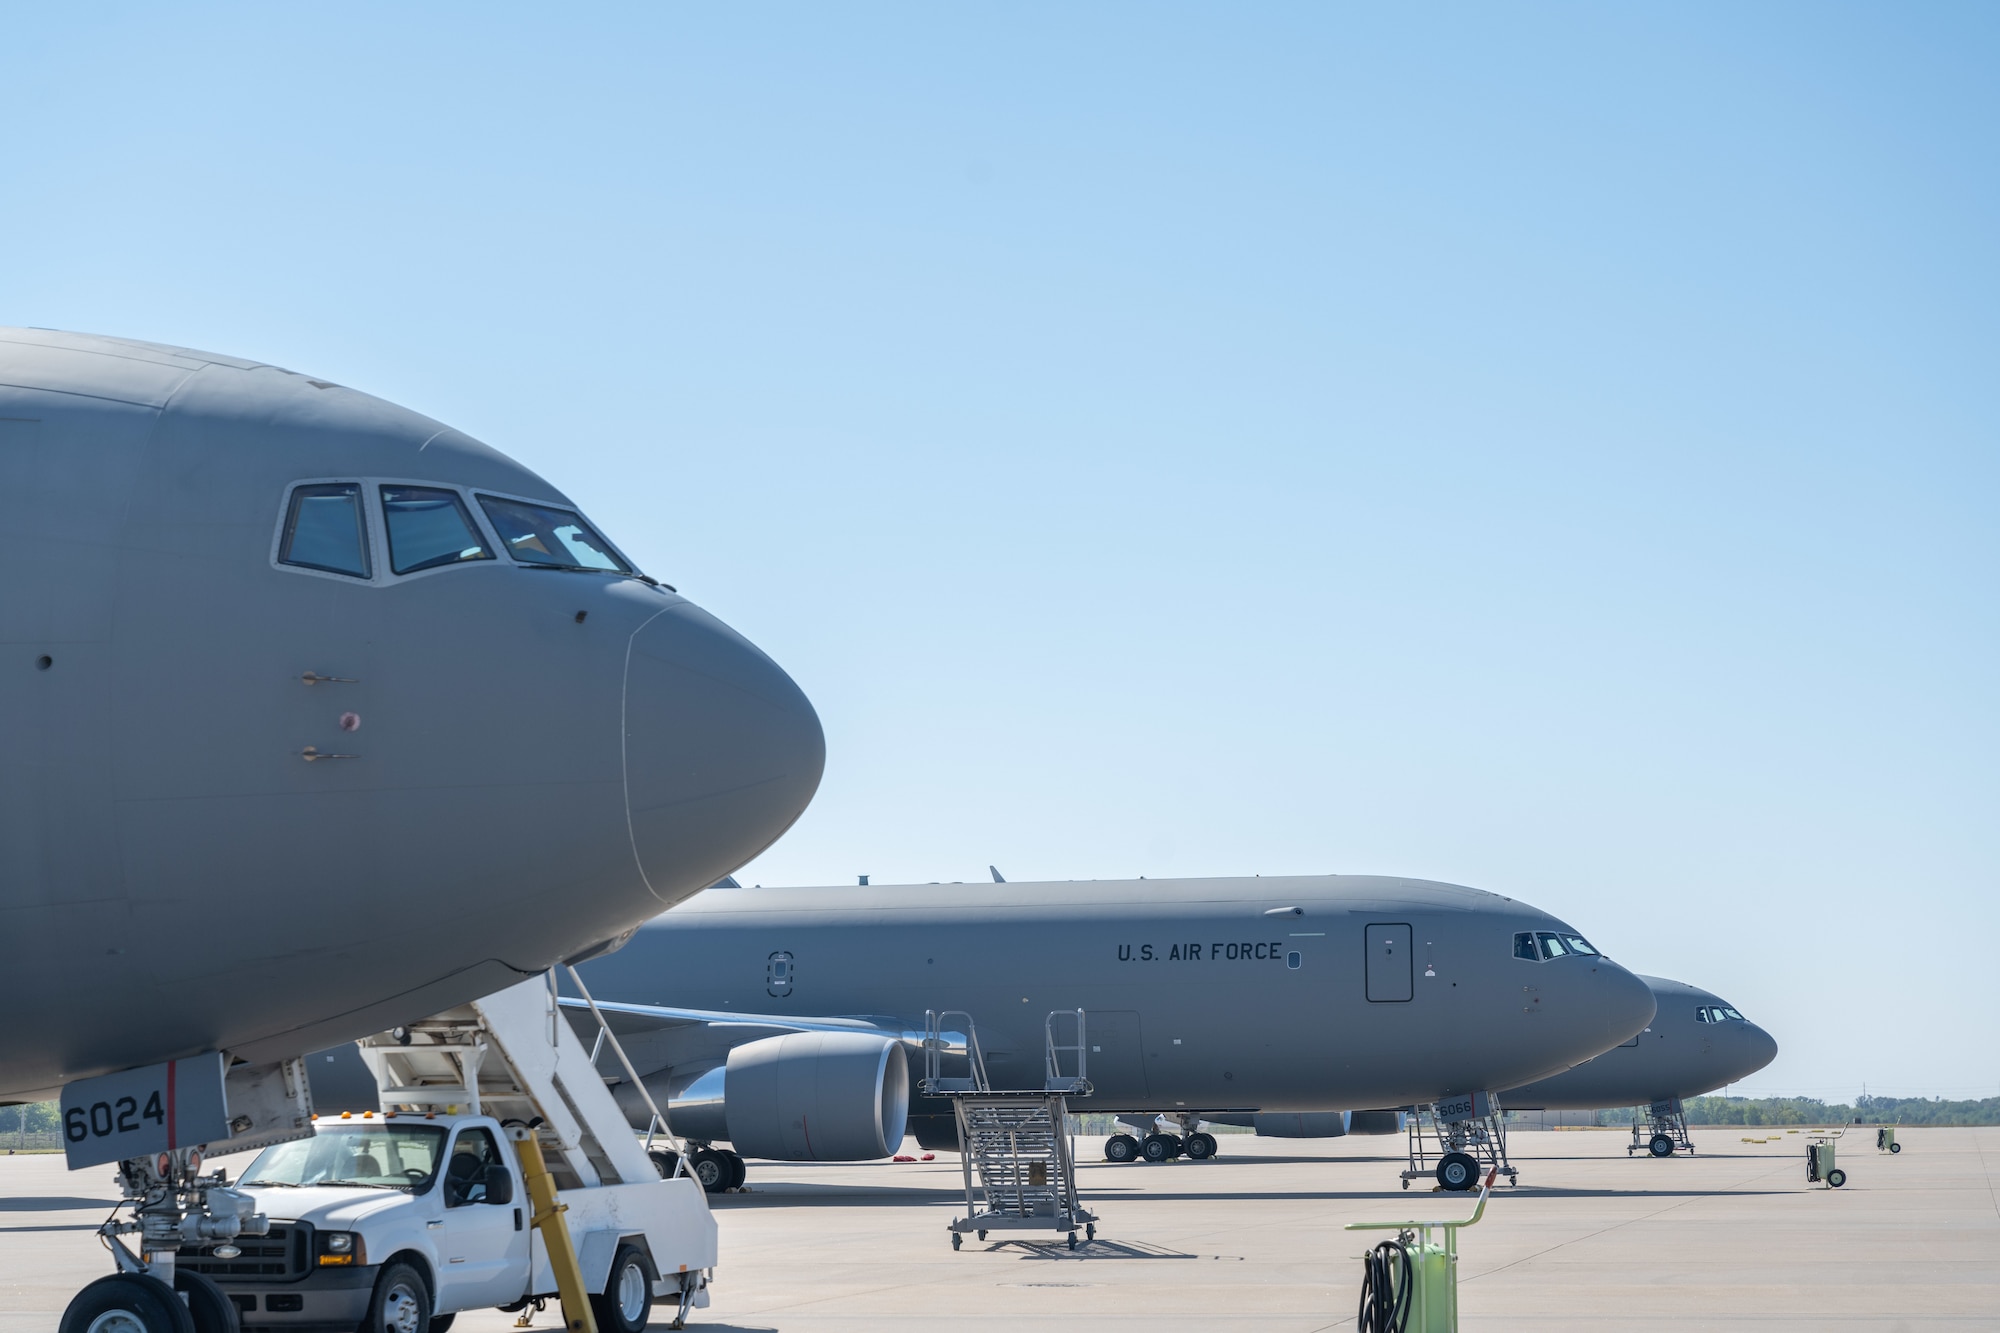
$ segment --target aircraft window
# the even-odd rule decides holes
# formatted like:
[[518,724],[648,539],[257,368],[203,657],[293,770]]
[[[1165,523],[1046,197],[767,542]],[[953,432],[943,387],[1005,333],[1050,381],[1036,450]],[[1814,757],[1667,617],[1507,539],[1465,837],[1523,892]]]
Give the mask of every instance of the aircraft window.
[[393,572],[403,574],[467,561],[491,559],[456,493],[442,488],[384,485],[381,489]]
[[1698,1006],[1696,1018],[1698,1022],[1708,1022],[1713,1021],[1711,1017],[1711,1010],[1705,1006]]
[[577,514],[571,510],[482,495],[478,499],[501,538],[503,547],[520,563],[542,567],[627,573],[630,568],[611,552],[606,542]]
[[1538,937],[1544,959],[1553,959],[1564,955],[1567,951],[1560,938],[1554,934],[1546,933],[1540,933]]
[[358,483],[336,483],[299,486],[292,492],[279,560],[283,563],[365,578],[371,573]]
[[1540,955],[1537,950],[1534,933],[1530,932],[1522,932],[1514,935],[1514,956],[1519,959],[1534,961],[1540,961]]
[[1726,1018],[1736,1021],[1746,1021],[1740,1013],[1732,1008],[1725,1006],[1720,1011]]
[[1566,934],[1561,937],[1567,946],[1570,953],[1593,956],[1597,956],[1599,952],[1580,936]]

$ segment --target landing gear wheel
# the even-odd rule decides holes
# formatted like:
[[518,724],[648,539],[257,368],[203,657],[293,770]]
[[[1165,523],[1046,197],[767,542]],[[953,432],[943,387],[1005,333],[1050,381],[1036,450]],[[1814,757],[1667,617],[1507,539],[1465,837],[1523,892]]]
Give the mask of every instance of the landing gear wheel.
[[1846,1183],[1846,1174],[1843,1169],[1836,1168],[1829,1171],[1825,1178],[1828,1185],[1833,1188],[1838,1189]]
[[672,1179],[679,1164],[679,1154],[672,1150],[654,1149],[648,1155],[663,1179]]
[[688,1159],[689,1171],[708,1194],[719,1194],[730,1188],[730,1182],[733,1176],[725,1153],[712,1148],[701,1148],[690,1154]]
[[377,1280],[367,1313],[361,1325],[360,1333],[429,1333],[431,1301],[428,1288],[422,1276],[408,1263],[394,1262],[385,1265]]
[[1116,1163],[1131,1162],[1140,1156],[1140,1141],[1131,1135],[1120,1133],[1112,1136],[1105,1142],[1104,1153],[1107,1160]]
[[122,1273],[103,1277],[87,1285],[68,1305],[60,1323],[60,1333],[196,1333],[191,1315],[172,1289],[151,1275]]
[[604,1291],[589,1298],[599,1333],[643,1333],[649,1323],[653,1302],[652,1289],[653,1273],[642,1251],[629,1244],[621,1244],[615,1253]]
[[1156,1163],[1168,1161],[1178,1155],[1179,1145],[1173,1136],[1155,1132],[1146,1136],[1141,1145],[1141,1154],[1146,1161]]
[[962,1245],[963,1237],[961,1233],[953,1232],[951,1236],[951,1244],[954,1251],[958,1251]]
[[[200,1273],[177,1267],[174,1284],[176,1292],[180,1293],[194,1323],[195,1333],[240,1333],[241,1325],[236,1306],[212,1279]],[[443,1333],[433,1320],[432,1333]]]
[[1478,1163],[1472,1156],[1461,1152],[1451,1152],[1443,1156],[1435,1171],[1436,1178],[1444,1190],[1455,1192],[1463,1192],[1473,1189],[1478,1177]]
[[1675,1143],[1671,1137],[1663,1133],[1654,1135],[1651,1139],[1649,1145],[1649,1153],[1656,1158],[1664,1158],[1673,1155],[1675,1148]]
[[747,1178],[747,1166],[741,1156],[731,1151],[724,1152],[730,1172],[728,1188],[733,1190],[742,1188]]
[[1188,1137],[1184,1143],[1184,1153],[1190,1160],[1203,1161],[1212,1159],[1217,1151],[1217,1141],[1213,1136],[1205,1132],[1198,1132]]
[[1889,1144],[1889,1152],[1892,1154],[1899,1154],[1902,1146],[1899,1142]]

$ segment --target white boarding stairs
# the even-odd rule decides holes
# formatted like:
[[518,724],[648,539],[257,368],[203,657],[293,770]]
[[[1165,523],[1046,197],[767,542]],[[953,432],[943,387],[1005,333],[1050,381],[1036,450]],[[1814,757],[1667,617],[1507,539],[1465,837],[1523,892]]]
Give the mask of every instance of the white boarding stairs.
[[[959,1248],[967,1231],[985,1240],[989,1230],[1053,1230],[1068,1233],[1068,1245],[1074,1250],[1079,1226],[1094,1240],[1096,1216],[1081,1208],[1076,1191],[1074,1162],[1068,1130],[1067,1098],[1091,1094],[1085,1066],[1084,1010],[1052,1012],[1045,1021],[1046,1079],[1041,1089],[995,1090],[990,1085],[971,1016],[960,1011],[926,1012],[926,1094],[949,1097],[954,1103],[966,1198],[966,1216],[950,1222],[953,1249]],[[965,1019],[965,1077],[941,1077],[945,1020],[951,1016]],[[1074,1016],[1076,1044],[1057,1044],[1054,1031],[1056,1020]],[[1076,1073],[1062,1073],[1062,1053],[1074,1052]]]
[[[616,1244],[623,1237],[643,1236],[656,1271],[655,1296],[680,1297],[680,1313],[707,1304],[706,1284],[716,1261],[717,1229],[704,1192],[689,1176],[664,1181],[561,1009],[549,974],[357,1043],[376,1080],[380,1109],[401,1114],[472,1114],[531,1125],[568,1217],[586,1281],[603,1282]],[[536,1290],[547,1289],[547,1258],[536,1262]],[[629,1065],[606,1026],[600,1037]]]

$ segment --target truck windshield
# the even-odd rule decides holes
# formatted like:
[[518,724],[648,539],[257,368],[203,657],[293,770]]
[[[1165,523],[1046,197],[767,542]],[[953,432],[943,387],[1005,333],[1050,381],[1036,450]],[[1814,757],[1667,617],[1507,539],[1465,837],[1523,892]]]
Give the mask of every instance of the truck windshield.
[[347,1186],[392,1188],[418,1194],[428,1188],[435,1174],[445,1136],[445,1127],[434,1125],[364,1125],[323,1128],[315,1137],[268,1147],[244,1172],[238,1183],[248,1186]]

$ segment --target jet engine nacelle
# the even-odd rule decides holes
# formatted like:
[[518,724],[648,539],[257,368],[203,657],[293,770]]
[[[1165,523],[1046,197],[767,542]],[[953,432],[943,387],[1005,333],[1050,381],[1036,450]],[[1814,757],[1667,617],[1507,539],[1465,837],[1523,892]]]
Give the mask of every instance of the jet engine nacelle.
[[728,1142],[742,1156],[788,1161],[855,1161],[892,1156],[904,1140],[909,1104],[908,1066],[901,1047],[895,1040],[865,1033],[803,1032],[759,1039],[730,1050],[726,1065],[700,1076],[666,1106],[671,1132],[695,1140]]
[[1406,1127],[1405,1112],[1398,1110],[1357,1110],[1349,1113],[1348,1134],[1353,1135],[1386,1135],[1403,1133]]
[[1295,1139],[1340,1137],[1350,1133],[1350,1112],[1344,1111],[1295,1113],[1258,1113],[1252,1118],[1256,1136]]

